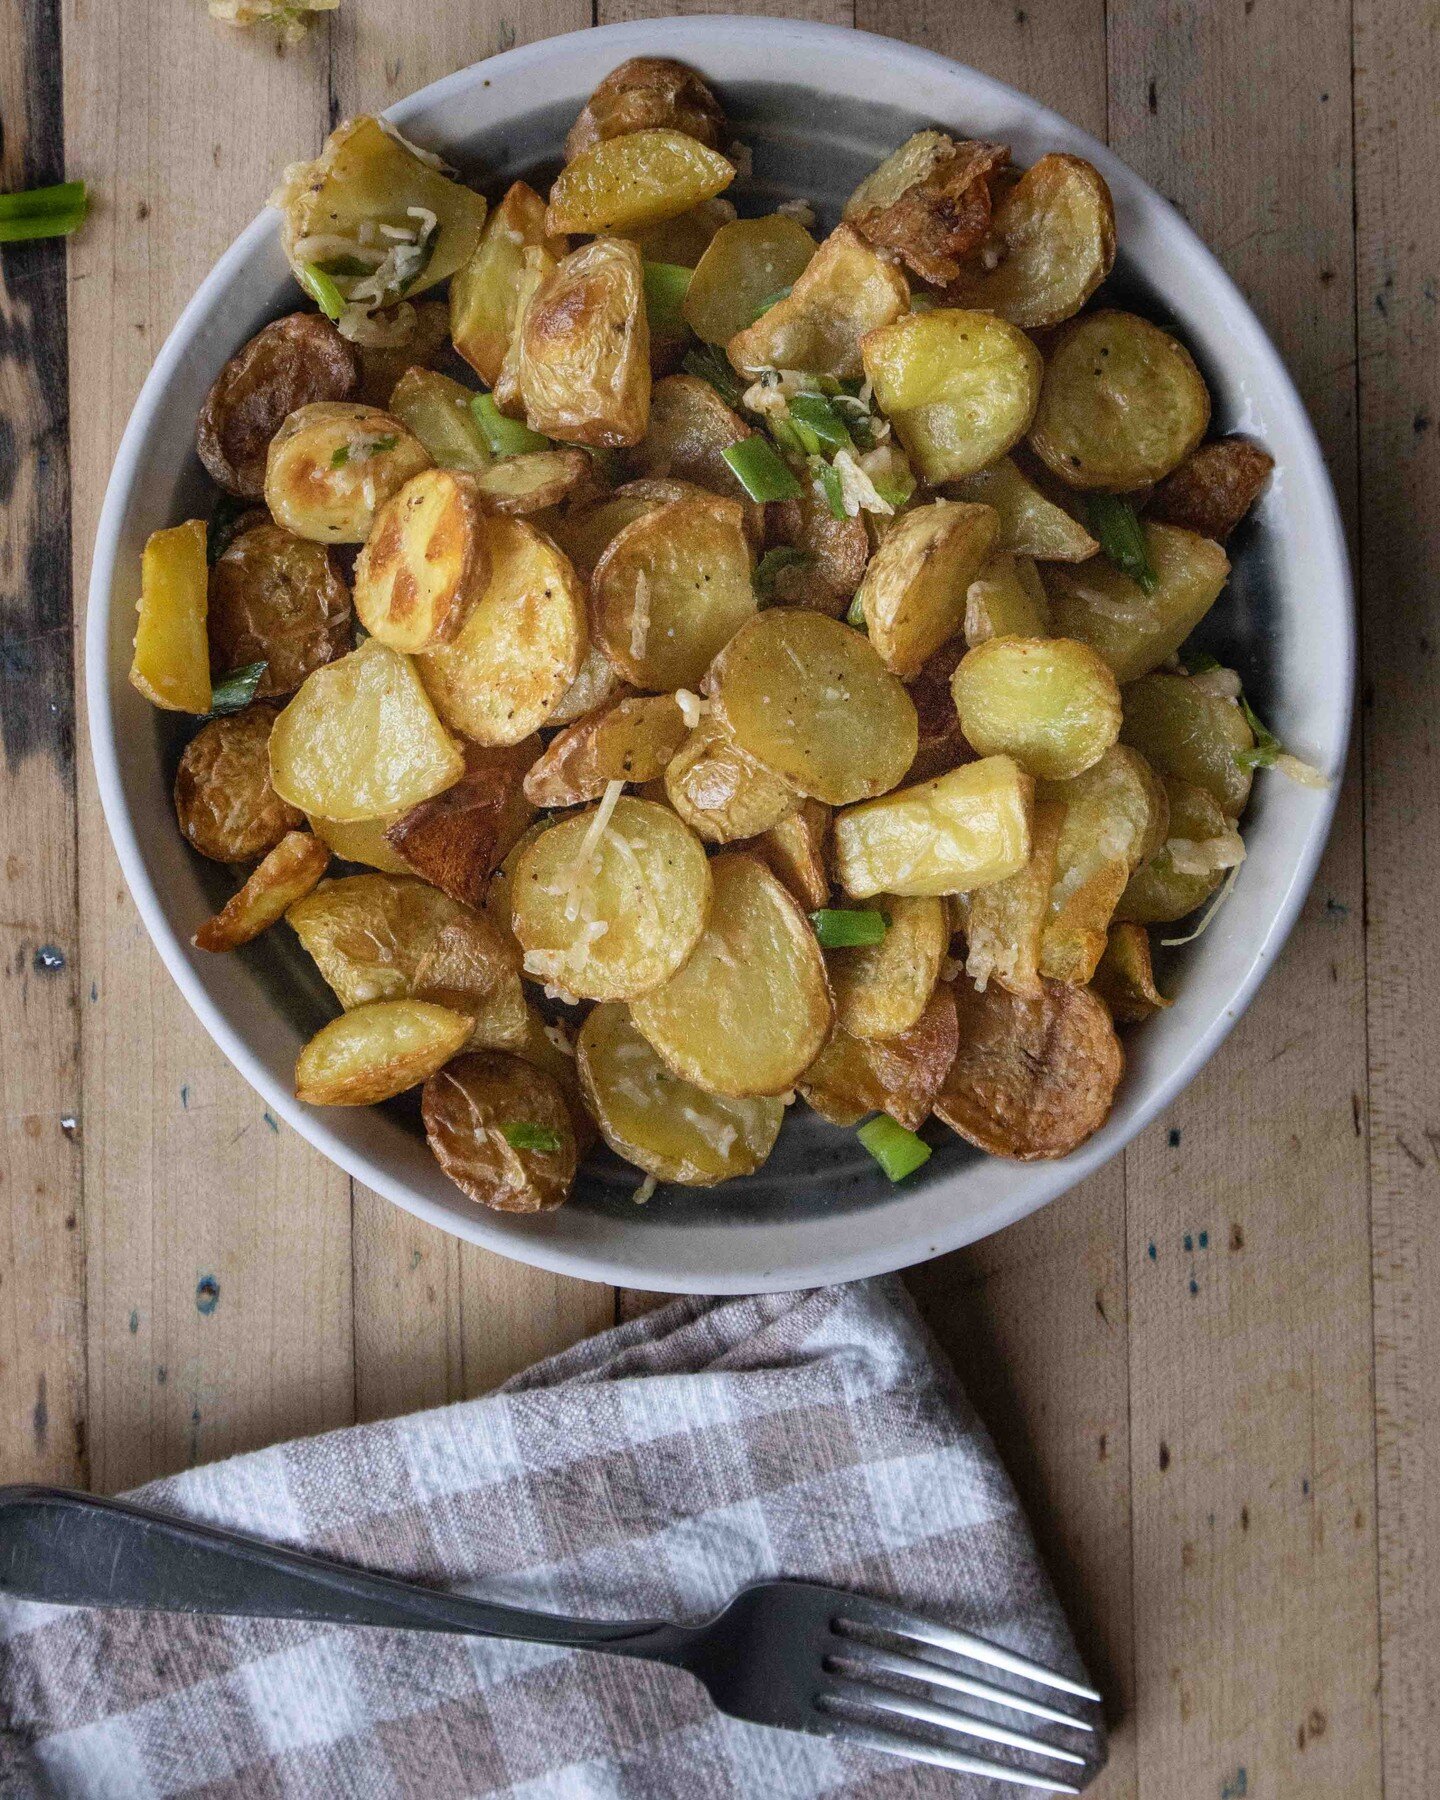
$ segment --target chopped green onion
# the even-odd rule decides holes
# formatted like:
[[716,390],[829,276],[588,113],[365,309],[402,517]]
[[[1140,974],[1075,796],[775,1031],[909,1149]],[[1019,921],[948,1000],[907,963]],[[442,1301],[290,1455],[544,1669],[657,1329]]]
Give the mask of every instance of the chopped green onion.
[[0,242],[34,240],[69,235],[83,223],[88,213],[88,189],[82,180],[0,195]]
[[1221,667],[1219,660],[1208,652],[1194,651],[1182,653],[1182,659],[1187,673],[1192,676],[1203,674]]
[[792,422],[809,430],[818,441],[818,445],[830,450],[854,447],[851,435],[839,411],[827,397],[818,394],[802,393],[794,396],[789,402],[789,415]]
[[723,448],[722,456],[751,499],[761,502],[794,498],[802,492],[800,483],[764,438],[756,434]]
[[814,561],[812,554],[797,547],[781,545],[767,550],[759,560],[754,573],[754,586],[763,597],[773,593],[777,576],[788,568],[805,566]]
[[643,282],[649,328],[658,335],[673,336],[687,330],[681,309],[694,271],[677,265],[647,261],[643,265]]
[[813,912],[809,915],[821,948],[830,949],[872,945],[883,941],[889,927],[884,913],[871,909],[835,909],[825,908]]
[[1159,578],[1150,560],[1143,529],[1133,507],[1120,496],[1102,493],[1093,493],[1087,496],[1086,509],[1089,524],[1106,555],[1119,570],[1137,583],[1146,595],[1155,592],[1159,585]]
[[1272,767],[1284,752],[1283,744],[1260,719],[1242,692],[1238,702],[1241,710],[1256,739],[1255,747],[1236,752],[1235,759],[1238,766],[1249,769]]
[[345,255],[341,255],[314,265],[324,274],[339,278],[363,278],[375,272],[372,265],[357,257]]
[[543,1153],[555,1153],[561,1149],[561,1138],[553,1129],[529,1122],[505,1123],[500,1129],[507,1143],[514,1149],[537,1151]]
[[715,346],[707,344],[689,350],[683,358],[682,365],[684,371],[710,383],[731,408],[739,406],[746,386],[722,352]]
[[773,415],[766,420],[767,428],[780,449],[787,454],[800,458],[812,453],[811,447],[793,423],[783,415]]
[[792,290],[791,286],[787,285],[768,294],[757,304],[751,315],[750,323],[754,323],[780,301],[789,296]]
[[886,1114],[881,1114],[857,1128],[857,1136],[862,1145],[878,1164],[891,1181],[897,1183],[922,1166],[932,1155],[931,1149],[914,1133],[904,1128]]
[[338,321],[345,309],[346,301],[332,276],[316,264],[306,263],[300,265],[296,271],[297,281],[332,322]]
[[350,445],[341,445],[332,452],[331,465],[332,469],[340,469],[348,463],[351,454]]
[[253,700],[256,690],[268,667],[268,661],[260,660],[233,669],[212,685],[210,717],[216,717],[241,711]]
[[846,612],[846,622],[853,627],[863,631],[868,629],[861,595],[857,593]]
[[811,468],[819,482],[832,516],[837,520],[844,521],[849,515],[845,507],[840,477],[831,464],[814,457],[811,462]]
[[253,504],[245,499],[227,493],[221,494],[216,503],[207,530],[207,564],[214,566],[236,535],[236,528],[240,520]]
[[898,511],[910,500],[916,488],[916,478],[908,466],[903,466],[895,475],[872,478],[872,483],[881,499]]
[[470,401],[471,409],[492,454],[498,458],[549,449],[550,439],[529,429],[523,422],[512,419],[501,413],[489,392],[473,395]]
[[385,453],[395,448],[398,443],[398,437],[394,434],[387,434],[371,440],[365,448],[365,455],[370,456]]

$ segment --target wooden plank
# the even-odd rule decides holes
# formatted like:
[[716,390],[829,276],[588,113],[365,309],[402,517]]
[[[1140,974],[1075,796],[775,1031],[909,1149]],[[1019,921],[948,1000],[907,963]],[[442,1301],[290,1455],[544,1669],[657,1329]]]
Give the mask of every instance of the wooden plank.
[[[69,559],[65,272],[63,242],[14,244],[0,251],[0,796],[0,842],[4,847],[0,902],[0,1447],[0,1480],[84,1480],[83,1295],[77,1000],[77,910]],[[0,191],[48,184],[65,179],[65,149],[59,103],[59,0],[0,0]]]
[[1355,79],[1361,576],[1364,590],[1364,699],[1367,947],[1383,1729],[1385,1793],[1403,1797],[1440,1791],[1440,1205],[1440,1018],[1433,993],[1433,894],[1440,877],[1440,849],[1433,822],[1440,814],[1440,667],[1440,483],[1434,458],[1440,415],[1440,334],[1436,299],[1440,270],[1440,218],[1429,179],[1440,142],[1434,103],[1437,33],[1435,11],[1388,0],[1361,0],[1355,9]]
[[[1375,1559],[1363,1106],[1365,1059],[1359,812],[1353,783],[1346,791],[1330,852],[1295,937],[1257,1003],[1208,1071],[1128,1154],[1137,1695],[1141,1792],[1180,1799],[1241,1793],[1367,1796],[1381,1791],[1376,1699]],[[1113,0],[1108,12],[1111,141],[1130,164],[1178,202],[1259,308],[1306,395],[1346,506],[1353,496],[1353,296],[1351,276],[1350,50],[1345,8],[1285,1],[1155,9],[1140,0]]]

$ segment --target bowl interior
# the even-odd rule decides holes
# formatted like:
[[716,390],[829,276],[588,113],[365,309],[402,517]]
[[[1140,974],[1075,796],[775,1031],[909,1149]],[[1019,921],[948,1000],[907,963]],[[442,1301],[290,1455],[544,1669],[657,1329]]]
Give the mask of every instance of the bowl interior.
[[[272,1105],[353,1174],[435,1223],[512,1256],[592,1278],[711,1293],[795,1286],[900,1266],[967,1241],[1036,1208],[1115,1151],[1187,1081],[1232,1023],[1290,927],[1324,840],[1334,797],[1261,777],[1245,826],[1250,855],[1234,893],[1202,940],[1164,956],[1162,981],[1177,1003],[1127,1039],[1128,1072],[1113,1116],[1096,1139],[1061,1164],[1027,1168],[987,1159],[936,1127],[932,1160],[901,1189],[892,1188],[854,1138],[796,1105],[769,1163],[757,1175],[709,1191],[662,1186],[642,1210],[632,1203],[636,1171],[607,1155],[591,1161],[566,1209],[535,1220],[482,1213],[445,1181],[424,1145],[412,1096],[379,1109],[325,1113],[300,1109],[289,1096],[296,1050],[335,1008],[319,974],[284,927],[232,957],[206,957],[188,946],[195,923],[233,891],[231,875],[191,854],[176,832],[168,790],[189,728],[146,705],[126,683],[141,545],[150,530],[209,508],[209,489],[192,449],[194,420],[217,369],[262,323],[297,304],[270,213],[238,239],[188,308],[152,372],[122,445],[97,541],[90,621],[92,725],[103,800],[126,874],[163,957],[221,1045]],[[1071,149],[1100,163],[1115,190],[1120,259],[1102,297],[1172,325],[1197,356],[1215,396],[1214,430],[1246,430],[1277,456],[1274,484],[1230,547],[1235,574],[1200,638],[1241,672],[1258,708],[1287,742],[1328,770],[1339,769],[1349,711],[1351,600],[1332,494],[1303,410],[1260,326],[1179,218],[1084,134],[1010,90],[930,55],[859,34],[773,21],[708,19],[611,28],[516,51],[443,81],[392,110],[395,120],[493,197],[513,178],[549,182],[565,131],[596,79],[642,46],[689,60],[714,80],[755,169],[733,194],[742,212],[766,211],[780,198],[808,198],[827,229],[858,180],[912,131],[929,124],[1009,142],[1021,163],[1051,149]],[[805,79],[767,80],[766,68],[805,69]]]

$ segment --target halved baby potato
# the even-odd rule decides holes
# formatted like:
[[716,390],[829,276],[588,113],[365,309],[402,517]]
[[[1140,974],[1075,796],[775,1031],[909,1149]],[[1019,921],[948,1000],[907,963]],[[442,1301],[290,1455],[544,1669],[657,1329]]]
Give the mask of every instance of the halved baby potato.
[[807,913],[825,907],[831,894],[826,852],[832,813],[826,804],[810,799],[801,799],[792,812],[751,841],[747,848],[767,865]]
[[936,987],[918,1019],[906,1031],[884,1039],[854,1037],[837,1024],[821,1052],[799,1082],[799,1093],[814,1110],[834,1124],[850,1127],[870,1112],[884,1112],[911,1131],[918,1131],[928,1117],[958,1048],[956,1005],[951,984],[942,982]]
[[630,460],[643,477],[678,480],[694,484],[709,491],[742,501],[747,498],[745,489],[723,458],[723,451],[753,434],[751,428],[733,411],[710,383],[690,374],[671,375],[655,383],[651,395],[649,424],[644,438]]
[[515,454],[497,460],[474,480],[481,504],[487,512],[517,516],[530,516],[555,506],[589,481],[593,467],[586,452],[574,448]]
[[520,975],[520,957],[489,922],[469,910],[439,927],[416,962],[411,987],[412,997],[448,1007],[473,1019],[468,1049],[519,1049],[530,1039],[528,1008]]
[[311,672],[345,654],[352,646],[353,621],[350,595],[325,545],[297,537],[267,519],[234,537],[216,560],[209,573],[207,629],[212,670],[216,675],[260,661],[267,665],[254,692],[257,699],[293,692]]
[[414,1000],[372,1002],[347,1011],[321,1028],[302,1050],[296,1064],[295,1097],[311,1105],[375,1105],[423,1082],[462,1049],[471,1034],[472,1020],[448,1008]]
[[1149,518],[1188,529],[1223,544],[1258,499],[1274,466],[1274,458],[1256,444],[1238,435],[1201,443],[1156,489],[1145,509]]
[[490,562],[484,519],[474,478],[452,470],[431,468],[413,477],[380,508],[370,535],[356,561],[354,577],[355,609],[370,637],[408,654],[452,642],[488,583]]
[[1148,524],[1143,526],[1147,556],[1158,580],[1150,594],[1103,556],[1079,566],[1052,565],[1044,575],[1051,602],[1052,629],[1058,635],[1088,643],[1107,661],[1120,684],[1127,684],[1155,669],[1180,647],[1214,604],[1228,577],[1230,565],[1221,546],[1176,526]]
[[1248,802],[1254,770],[1240,759],[1254,748],[1254,734],[1239,705],[1186,676],[1158,670],[1126,685],[1123,695],[1124,716],[1120,741],[1134,747],[1162,777],[1172,777],[1207,790],[1229,817],[1238,818]]
[[757,218],[736,220],[719,228],[696,265],[681,309],[686,323],[704,341],[722,347],[752,323],[763,302],[794,285],[816,254],[815,239],[797,221],[779,213]]
[[525,777],[525,797],[537,808],[563,808],[598,800],[612,781],[638,785],[658,778],[684,742],[688,729],[682,712],[672,694],[625,697],[582,718],[553,738]]
[[634,131],[597,142],[568,162],[551,187],[545,225],[549,232],[594,235],[635,232],[678,215],[724,191],[735,178],[736,168],[718,152],[683,131],[661,128]]
[[1050,610],[1048,598],[1032,558],[999,551],[987,559],[967,589],[964,613],[964,636],[970,649],[995,637],[1044,638],[1050,635]]
[[208,573],[206,557],[207,527],[203,521],[195,520],[151,533],[142,552],[140,593],[137,603],[137,624],[129,679],[132,686],[153,704],[164,709],[201,714],[210,711],[212,700],[210,658],[207,635]]
[[1112,927],[1105,952],[1096,970],[1093,983],[1094,991],[1106,1002],[1117,1025],[1139,1024],[1156,1012],[1173,1004],[1155,986],[1149,934],[1143,925],[1123,923]]
[[324,543],[363,543],[370,534],[377,509],[412,476],[429,467],[432,459],[419,439],[394,415],[353,402],[319,402],[304,406],[289,416],[271,440],[267,461],[265,500],[276,522],[295,535]]
[[577,1145],[570,1112],[564,1093],[551,1074],[518,1056],[495,1050],[463,1055],[428,1077],[421,1101],[427,1142],[447,1176],[473,1201],[497,1211],[527,1213],[552,1210],[567,1198],[577,1165]]
[[972,762],[934,779],[840,811],[833,824],[835,870],[840,885],[852,898],[865,899],[878,894],[935,895],[963,893],[1014,874],[1029,860],[1033,779],[1007,755]]
[[782,547],[799,552],[796,558],[769,573],[766,597],[773,604],[805,608],[836,618],[844,615],[866,572],[871,550],[864,515],[837,519],[811,483],[805,483],[798,498],[766,504],[766,539],[772,548]]
[[331,855],[327,845],[306,831],[291,831],[269,852],[225,906],[197,930],[192,940],[196,948],[211,952],[228,952],[248,943],[284,916],[289,906],[311,891],[323,877]]
[[722,844],[754,837],[774,827],[795,810],[799,801],[793,789],[739,746],[721,721],[711,712],[706,714],[678,747],[664,770],[665,793],[677,814],[706,842]]
[[832,1024],[832,1005],[823,958],[808,921],[789,893],[758,859],[732,851],[710,862],[715,897],[703,933],[683,966],[660,985],[631,1001],[633,1023],[677,1075],[710,1092],[742,1097],[786,1094],[819,1052]]
[[390,393],[388,410],[418,438],[437,467],[477,475],[489,470],[494,460],[470,406],[473,391],[454,379],[431,369],[409,368],[402,373]]
[[1134,871],[1113,913],[1117,921],[1143,924],[1175,922],[1188,916],[1216,890],[1244,851],[1232,821],[1208,790],[1168,776],[1163,782],[1168,804],[1167,836],[1160,848]]
[[826,239],[793,284],[790,293],[771,306],[755,322],[732,337],[726,347],[730,362],[740,371],[754,375],[772,367],[846,379],[866,373],[861,357],[861,339],[899,319],[910,303],[907,280],[849,225],[842,225]]
[[1118,738],[1121,722],[1121,699],[1116,680],[1103,658],[1086,644],[1062,638],[991,637],[969,651],[957,668],[951,686],[964,737],[983,756],[1009,754],[1034,776],[1058,781],[1078,774],[1095,763]]
[[635,57],[618,66],[600,82],[564,140],[567,163],[606,139],[641,131],[664,128],[686,134],[713,149],[719,149],[726,127],[724,112],[712,91],[694,70],[669,58]]
[[639,443],[647,430],[650,393],[649,340],[640,252],[633,244],[608,236],[594,240],[566,256],[539,283],[517,323],[518,380],[527,422],[534,431],[572,443],[611,448]]
[[615,491],[597,498],[572,501],[550,526],[551,534],[587,582],[603,553],[625,527],[646,514],[681,498],[694,498],[703,491],[672,479],[646,478],[624,484]]
[[464,745],[464,772],[452,786],[387,821],[384,830],[385,842],[401,860],[401,864],[462,904],[476,906],[482,901],[490,876],[529,826],[534,812],[522,785],[541,750],[539,739],[532,737],[512,746]]
[[917,675],[928,658],[959,631],[966,618],[966,592],[984,565],[998,533],[998,516],[989,506],[939,499],[902,513],[891,525],[871,559],[857,593],[871,643],[888,668],[905,680]]
[[961,259],[981,244],[991,227],[990,176],[1009,161],[1009,150],[1003,145],[971,140],[957,142],[942,132],[927,129],[909,138],[863,182],[846,203],[843,216],[871,242],[899,257],[925,280],[943,288],[961,274]]
[[996,545],[998,551],[1048,560],[1079,563],[1096,554],[1100,546],[1079,521],[1046,496],[1008,456],[966,476],[947,482],[947,489],[957,498],[994,507],[1001,520]]
[[1030,858],[1021,870],[1004,880],[978,888],[967,896],[962,909],[966,948],[966,975],[982,991],[992,978],[1014,993],[1039,995],[1043,936],[1049,917],[1056,872],[1058,846],[1066,810],[1061,802],[1036,800],[1032,825]]
[[474,253],[452,279],[450,290],[450,332],[456,350],[491,388],[496,385],[515,326],[519,283],[526,247],[544,247],[556,261],[569,252],[568,240],[548,237],[545,224],[545,202],[526,182],[514,182],[488,218]]
[[303,814],[280,797],[272,785],[268,742],[278,714],[273,706],[259,704],[206,723],[186,747],[179,762],[173,794],[180,831],[195,850],[212,860],[229,863],[250,861],[267,853],[303,823]]
[[858,1038],[892,1038],[910,1029],[922,1014],[939,980],[951,933],[945,902],[934,896],[911,897],[881,894],[873,902],[889,921],[885,935],[878,943],[833,950],[826,957],[838,1025]]

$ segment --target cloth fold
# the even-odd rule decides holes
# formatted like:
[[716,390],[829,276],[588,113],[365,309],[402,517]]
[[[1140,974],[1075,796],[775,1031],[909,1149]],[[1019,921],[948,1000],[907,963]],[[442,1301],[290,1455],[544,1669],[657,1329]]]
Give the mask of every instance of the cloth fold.
[[[282,1445],[154,1482],[133,1499],[412,1579],[529,1607],[599,1617],[701,1619],[752,1580],[780,1574],[832,1582],[971,1629],[1083,1680],[1085,1675],[1010,1485],[978,1418],[897,1280],[730,1300],[686,1299],[584,1342],[473,1401]],[[517,1795],[529,1800],[929,1800],[992,1800],[1015,1791],[825,1740],[726,1720],[682,1671],[592,1654],[411,1632],[64,1608],[0,1599],[0,1792],[151,1800],[181,1795],[242,1800]]]

